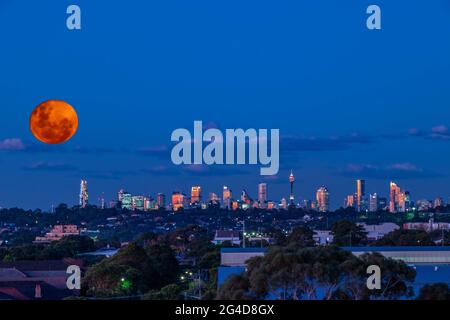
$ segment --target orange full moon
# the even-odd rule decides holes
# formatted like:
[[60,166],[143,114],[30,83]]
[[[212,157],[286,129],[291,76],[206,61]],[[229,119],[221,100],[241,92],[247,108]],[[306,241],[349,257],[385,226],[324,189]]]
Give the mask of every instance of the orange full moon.
[[37,139],[48,144],[59,144],[68,141],[76,132],[78,128],[78,119],[77,114],[74,108],[66,102],[59,100],[49,100],[38,105],[33,111],[30,117],[30,130]]

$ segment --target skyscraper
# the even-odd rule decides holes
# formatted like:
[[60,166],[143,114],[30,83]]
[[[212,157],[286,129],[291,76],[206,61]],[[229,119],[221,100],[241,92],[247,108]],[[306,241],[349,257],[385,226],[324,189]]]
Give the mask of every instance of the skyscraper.
[[324,186],[323,186],[319,188],[316,194],[317,205],[318,211],[323,212],[328,212],[329,210],[329,193],[328,189]]
[[201,202],[201,187],[199,186],[193,186],[191,189],[191,199],[190,204],[192,205],[197,204],[198,206]]
[[370,212],[374,212],[378,211],[379,207],[379,204],[378,197],[377,193],[376,193],[369,195],[369,210]]
[[378,205],[381,210],[387,210],[388,208],[388,201],[386,197],[379,197],[378,200]]
[[280,209],[285,209],[283,210],[287,209],[287,200],[284,198],[282,198],[280,202],[280,206],[279,204]]
[[365,193],[365,180],[358,179],[357,182],[356,202],[356,204],[358,213],[359,212],[363,211],[365,208],[363,208]]
[[119,189],[118,196],[118,201],[121,202],[122,202],[123,198],[123,193],[125,192],[122,188],[120,191]]
[[158,208],[155,200],[151,197],[144,197],[144,209],[145,211],[154,210]]
[[178,210],[183,208],[184,206],[185,200],[185,196],[183,193],[179,192],[173,192],[172,197],[172,207],[174,211],[178,211]]
[[132,197],[131,193],[127,192],[122,190],[122,195],[121,193],[122,198],[121,203],[121,208],[124,209],[131,210],[132,208]]
[[166,197],[164,193],[158,193],[157,196],[157,205],[158,209],[165,208],[166,206]]
[[404,200],[404,211],[402,212],[410,211],[413,207],[413,203],[410,192],[405,190],[403,198]]
[[245,189],[243,189],[241,193],[241,201],[245,204],[250,205],[253,201],[251,197],[250,197]]
[[266,207],[267,209],[267,184],[265,183],[260,183],[258,186],[258,200],[259,208],[265,209]]
[[103,192],[99,198],[99,203],[100,207],[102,210],[105,209],[105,201],[104,194]]
[[133,196],[132,199],[132,209],[134,210],[143,211],[145,206],[145,197],[143,196]]
[[290,205],[294,205],[294,187],[295,178],[293,174],[292,169],[289,177],[290,187],[290,198],[289,196]]
[[223,203],[223,207],[227,209],[231,209],[231,201],[232,193],[231,189],[230,189],[226,186],[224,186],[223,189],[223,195],[222,199]]
[[393,182],[391,182],[390,185],[390,200],[389,209],[391,213],[395,213],[398,212],[398,198],[401,192],[401,190],[399,186],[397,186],[397,184]]
[[349,195],[345,198],[344,203],[344,207],[347,208],[353,208],[355,203],[355,195],[351,194],[353,195]]
[[87,180],[81,180],[80,189],[79,203],[80,207],[85,208],[88,204],[89,199],[88,192],[87,184]]
[[444,205],[444,201],[441,197],[437,197],[434,201],[434,208],[443,207]]
[[409,194],[410,193],[406,193],[401,191],[397,194],[396,204],[397,202],[397,211],[400,212],[406,212],[406,209],[407,197]]
[[215,203],[219,202],[219,198],[217,194],[213,192],[211,192],[210,191],[208,200],[209,202],[213,202]]

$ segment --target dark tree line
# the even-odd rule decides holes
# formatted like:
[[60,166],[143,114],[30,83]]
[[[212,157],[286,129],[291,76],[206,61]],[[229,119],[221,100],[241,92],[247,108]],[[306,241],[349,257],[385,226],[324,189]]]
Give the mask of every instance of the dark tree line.
[[[395,299],[412,296],[413,292],[411,285],[415,278],[415,270],[407,266],[404,262],[388,259],[378,254],[365,254],[359,258],[334,246],[320,247],[305,247],[294,245],[284,247],[272,247],[265,256],[249,259],[246,271],[240,275],[231,276],[219,289],[217,299],[234,300],[262,299],[297,300],[323,299],[332,300]],[[369,290],[366,285],[367,277],[367,267],[371,265],[378,265],[382,269],[380,290]]]

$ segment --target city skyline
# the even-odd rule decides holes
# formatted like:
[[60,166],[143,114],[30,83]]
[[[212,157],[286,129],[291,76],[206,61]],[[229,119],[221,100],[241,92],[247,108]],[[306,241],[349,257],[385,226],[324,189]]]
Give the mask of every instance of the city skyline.
[[[332,194],[326,185],[322,185],[316,190],[314,199],[310,199],[295,195],[293,184],[295,180],[292,170],[287,180],[289,184],[289,195],[279,199],[271,198],[268,189],[268,183],[258,183],[255,198],[245,188],[238,192],[227,186],[223,186],[222,198],[215,192],[209,190],[205,192],[200,185],[191,186],[189,194],[180,189],[169,192],[170,202],[166,202],[166,193],[159,192],[155,195],[138,193],[134,194],[129,192],[122,188],[117,193],[117,197],[109,199],[107,206],[103,192],[98,199],[98,203],[89,202],[88,181],[82,178],[80,186],[79,206],[84,208],[88,205],[94,205],[101,208],[118,208],[143,211],[156,210],[162,208],[177,211],[181,208],[205,208],[209,205],[217,204],[222,208],[231,210],[256,208],[263,209],[287,209],[291,206],[299,208],[315,210],[321,212],[327,212],[342,208],[352,207],[358,212],[374,212],[380,210],[385,210],[395,214],[415,210],[426,210],[446,205],[447,201],[442,196],[437,196],[432,199],[412,197],[410,191],[402,189],[399,185],[392,181],[389,184],[389,192],[387,197],[380,196],[380,192],[365,193],[366,180],[360,179],[355,180],[355,192],[344,198],[341,206],[334,208],[329,204]],[[291,202],[296,197],[297,201]],[[450,196],[447,202],[450,203]],[[208,192],[208,196],[203,195]]]
[[[278,7],[269,1],[231,3],[223,7],[216,3],[193,2],[176,6],[161,2],[141,3],[139,11],[114,2],[106,7],[94,1],[81,0],[85,25],[81,32],[69,32],[64,24],[65,8],[48,1],[25,3],[10,1],[0,8],[0,29],[16,31],[2,34],[3,49],[1,55],[0,99],[3,112],[0,122],[0,207],[47,208],[60,202],[75,203],[80,178],[88,180],[92,203],[104,193],[108,199],[124,185],[132,193],[170,193],[174,188],[189,193],[192,185],[201,185],[202,189],[221,194],[223,184],[238,190],[247,189],[256,199],[258,183],[268,183],[270,198],[290,197],[285,180],[291,169],[295,172],[296,196],[315,200],[317,188],[325,184],[331,192],[331,208],[338,207],[354,188],[354,179],[368,180],[366,194],[377,192],[386,197],[391,179],[417,197],[431,199],[438,195],[446,199],[450,196],[450,129],[450,84],[446,76],[450,73],[450,43],[446,41],[450,23],[450,12],[437,4],[426,6],[409,3],[406,14],[403,3],[383,1],[385,29],[377,33],[366,29],[366,6],[346,4],[334,1],[316,2],[286,2]],[[261,179],[258,166],[174,166],[170,160],[171,132],[178,128],[190,128],[196,120],[203,122],[205,128],[258,128],[280,129],[280,171],[278,176]],[[63,146],[46,145],[36,141],[29,129],[29,115],[37,105],[49,99],[65,100],[76,109],[79,120],[78,133]],[[58,43],[58,51],[47,50]]]

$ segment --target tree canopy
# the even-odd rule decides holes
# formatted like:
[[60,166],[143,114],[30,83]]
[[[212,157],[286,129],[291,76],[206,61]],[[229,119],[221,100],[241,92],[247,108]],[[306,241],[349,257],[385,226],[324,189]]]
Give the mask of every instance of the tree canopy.
[[371,245],[378,246],[434,246],[435,244],[432,239],[430,235],[426,231],[418,230],[412,230],[398,229],[387,234],[381,239],[376,241]]
[[367,243],[367,234],[364,230],[364,228],[350,221],[346,220],[341,220],[334,223],[331,230],[333,234],[334,240],[333,238],[333,243],[338,246],[359,246],[363,245]]
[[178,263],[172,250],[168,247],[164,245],[155,245],[150,247],[146,250],[134,242],[123,248],[115,255],[109,259],[105,259],[90,268],[83,280],[83,291],[89,295],[98,296],[123,296],[143,294],[151,290],[158,290],[165,286],[175,282],[178,272]]
[[420,300],[450,300],[450,288],[448,284],[444,283],[436,283],[434,284],[425,285],[425,286],[421,288],[420,293],[417,299]]
[[[218,290],[218,299],[264,299],[268,298],[282,300],[349,299],[353,300],[368,299],[395,299],[411,296],[412,290],[410,284],[415,278],[415,270],[402,262],[386,258],[378,254],[366,254],[358,258],[347,251],[342,250],[334,246],[307,248],[294,245],[286,247],[272,247],[264,257],[253,258],[248,261],[247,270],[240,275],[230,277]],[[366,283],[368,277],[366,268],[370,265],[378,265],[381,269],[381,290],[368,290]]]

